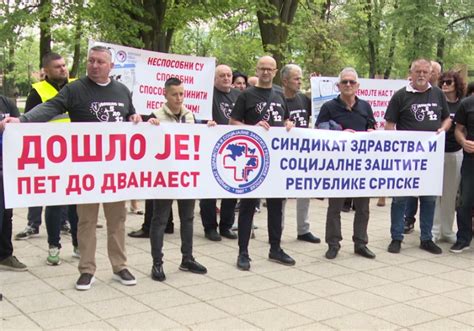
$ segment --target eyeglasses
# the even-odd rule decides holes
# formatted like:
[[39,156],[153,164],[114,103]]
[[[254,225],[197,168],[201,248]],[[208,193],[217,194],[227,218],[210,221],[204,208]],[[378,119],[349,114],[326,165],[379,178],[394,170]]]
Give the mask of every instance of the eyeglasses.
[[445,85],[450,86],[453,82],[453,80],[449,79],[445,80],[442,80],[441,85],[447,84]]
[[347,85],[349,83],[350,85],[354,85],[357,84],[357,81],[353,80],[342,80],[341,79],[340,84],[345,85]]
[[275,68],[256,68],[260,71],[265,72],[272,72],[276,70]]

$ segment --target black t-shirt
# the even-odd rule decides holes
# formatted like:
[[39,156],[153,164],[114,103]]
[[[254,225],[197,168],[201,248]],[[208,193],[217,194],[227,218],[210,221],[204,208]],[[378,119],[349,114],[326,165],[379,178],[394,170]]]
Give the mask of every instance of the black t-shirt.
[[35,107],[29,112],[21,117],[21,121],[36,122],[45,122],[57,115],[68,111],[71,122],[120,122],[127,121],[130,115],[136,114],[133,106],[130,92],[125,85],[112,79],[110,83],[105,86],[98,85],[86,76],[67,85],[52,99]]
[[458,102],[452,103],[448,101],[448,105],[451,119],[453,120],[452,124],[450,128],[446,133],[445,140],[445,152],[454,152],[458,151],[462,148],[456,140],[455,137],[454,133],[455,129],[455,119],[454,121],[455,114],[458,110],[460,106],[461,102],[461,100],[456,101]]
[[[466,139],[474,142],[474,96],[470,96],[462,100],[458,110],[455,115],[455,122],[465,126],[467,132]],[[470,154],[464,151],[464,156],[467,157],[474,158],[474,153]]]
[[230,92],[226,93],[221,91],[216,88],[214,88],[213,100],[212,113],[213,120],[218,124],[228,124],[230,118],[230,114],[233,108],[239,94],[240,94],[240,90],[235,89],[231,89]]
[[323,104],[322,106],[316,122],[316,127],[321,123],[332,120],[341,125],[343,129],[351,129],[357,131],[365,131],[368,129],[374,128],[375,120],[372,109],[369,103],[356,97],[356,101],[352,108],[348,110],[348,106],[341,100],[340,95],[335,98]]
[[[2,120],[8,117],[19,117],[20,115],[18,109],[14,103],[6,97],[4,96],[0,96],[0,120]],[[0,132],[0,172],[2,171],[3,167],[3,151],[2,153],[3,145],[3,132]]]
[[443,92],[437,87],[433,86],[426,91],[421,93],[408,92],[405,87],[397,91],[391,99],[385,114],[385,120],[396,124],[396,130],[419,131],[437,131],[441,126],[442,121],[449,116],[449,111],[446,99]]
[[307,128],[309,125],[309,118],[311,114],[311,101],[305,94],[299,93],[293,98],[286,98],[289,114],[289,119],[295,123],[295,127],[302,127]]
[[288,108],[283,94],[282,92],[271,88],[251,87],[242,92],[237,99],[237,100],[231,113],[231,118],[249,125],[254,125],[263,120],[267,122],[272,126],[284,126],[285,120],[289,118]]

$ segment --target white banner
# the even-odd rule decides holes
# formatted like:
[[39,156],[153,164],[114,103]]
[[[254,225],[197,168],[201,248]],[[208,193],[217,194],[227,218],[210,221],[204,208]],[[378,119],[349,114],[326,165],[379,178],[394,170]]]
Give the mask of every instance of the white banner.
[[174,199],[273,197],[330,197],[440,195],[442,190],[444,147],[444,134],[437,135],[432,132],[377,131],[356,133],[295,128],[288,132],[283,128],[272,128],[268,131],[255,126],[226,126],[208,127],[204,125],[166,124],[155,126],[148,123],[73,123],[61,125],[45,123],[7,124],[3,137],[4,182],[7,208],[101,202],[135,199],[166,198]]
[[[386,109],[391,98],[395,92],[407,84],[406,80],[365,79],[359,78],[360,85],[357,94],[358,97],[366,101],[371,105],[377,125],[376,129],[383,129],[385,125],[385,121],[384,118]],[[339,93],[337,85],[338,81],[338,77],[317,77],[311,77],[312,112],[313,116],[313,127],[316,122],[317,116],[318,116],[322,105],[326,102],[336,97]]]
[[139,49],[101,42],[89,41],[89,48],[96,45],[106,46],[111,50],[115,66],[111,73],[112,77],[126,85],[132,93],[134,106],[139,114],[149,115],[154,109],[159,109],[166,100],[163,95],[164,83],[169,77],[177,77],[183,82],[185,90],[184,105],[195,114],[196,119],[212,119],[212,107],[215,65],[215,58],[209,58],[162,53]]

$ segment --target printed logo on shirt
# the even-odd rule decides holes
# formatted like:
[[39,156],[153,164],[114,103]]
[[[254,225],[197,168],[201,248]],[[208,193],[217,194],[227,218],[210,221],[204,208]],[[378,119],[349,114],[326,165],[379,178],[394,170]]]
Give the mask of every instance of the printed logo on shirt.
[[221,102],[219,105],[219,108],[221,112],[225,117],[225,118],[230,119],[230,114],[232,110],[233,106],[233,104],[231,105],[225,102]]
[[437,103],[427,103],[425,104],[413,104],[411,107],[411,111],[418,122],[422,122],[426,119],[429,121],[434,121],[438,120],[438,116],[433,109],[436,109],[438,105]]
[[[283,118],[278,109],[282,109],[282,105],[279,103],[271,102],[265,114],[263,115],[262,120],[275,123],[276,122],[282,122]],[[267,104],[267,102],[261,102],[256,104],[255,109],[258,114],[261,114],[263,110],[264,110]]]
[[93,102],[90,108],[91,112],[95,115],[100,122],[123,122],[124,119],[120,111],[116,110],[116,107],[124,108],[124,104],[120,102]]
[[268,148],[262,138],[253,132],[246,130],[235,130],[226,134],[220,138],[214,147],[211,158],[211,165],[214,177],[221,187],[227,191],[236,194],[243,194],[248,193],[258,188],[264,181],[268,173],[270,161]]
[[298,127],[308,127],[308,122],[306,118],[306,110],[304,109],[297,109],[299,110],[294,110],[290,111],[290,113],[289,117],[291,121],[295,122],[295,126]]

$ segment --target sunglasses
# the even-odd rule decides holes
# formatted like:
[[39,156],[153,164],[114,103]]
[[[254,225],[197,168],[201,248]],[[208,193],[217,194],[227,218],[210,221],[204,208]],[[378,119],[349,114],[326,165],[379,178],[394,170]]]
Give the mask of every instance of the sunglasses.
[[347,85],[349,83],[350,85],[354,85],[357,84],[357,81],[353,80],[341,80],[339,83],[343,85]]
[[447,80],[442,80],[441,85],[447,84],[445,85],[450,86],[453,82],[453,80],[449,79]]

